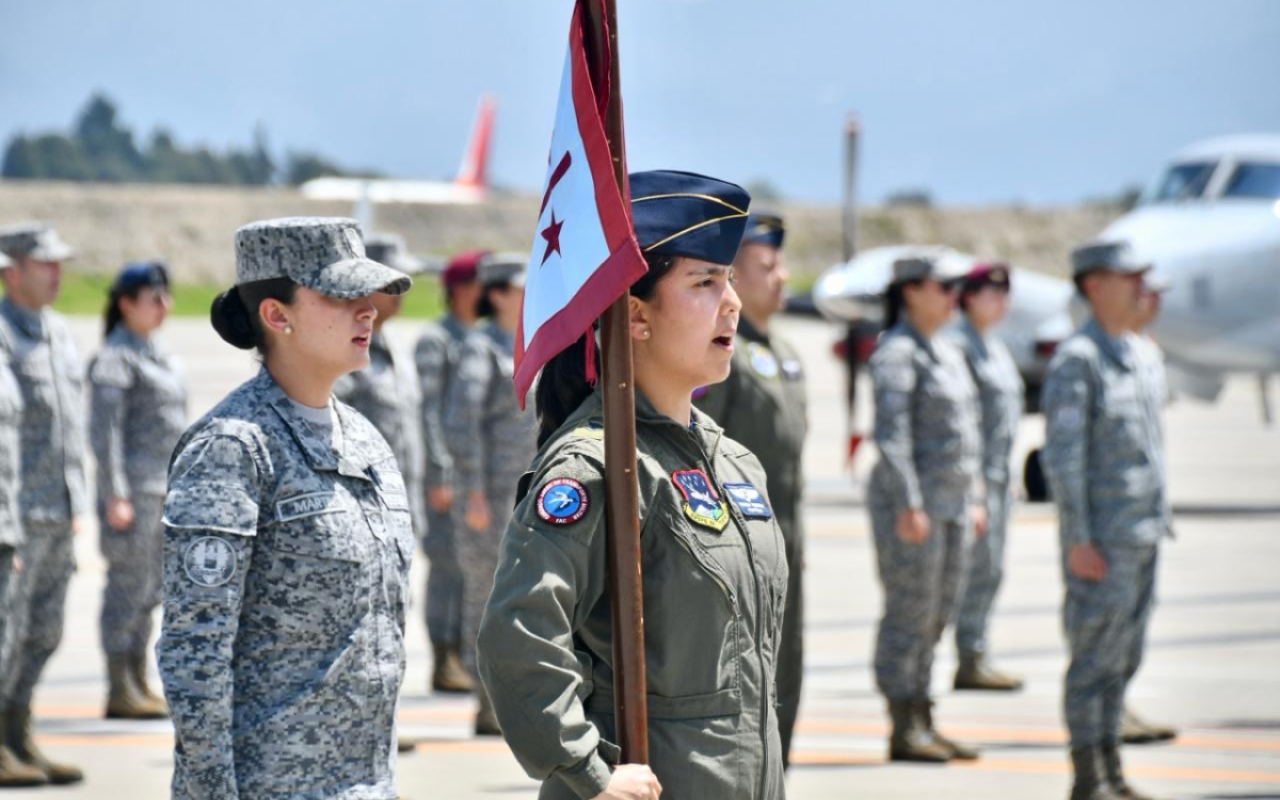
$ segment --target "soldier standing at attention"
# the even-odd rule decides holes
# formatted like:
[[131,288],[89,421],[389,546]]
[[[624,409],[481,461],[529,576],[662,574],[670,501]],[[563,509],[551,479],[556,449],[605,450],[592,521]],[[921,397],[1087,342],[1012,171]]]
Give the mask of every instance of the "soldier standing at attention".
[[804,535],[800,501],[803,489],[802,453],[807,427],[804,375],[797,350],[770,329],[770,318],[784,307],[787,272],[781,252],[785,231],[782,219],[775,214],[756,212],[749,215],[744,238],[733,265],[736,292],[742,305],[731,369],[728,379],[695,392],[695,404],[724,428],[725,435],[747,448],[760,460],[765,469],[773,512],[785,539],[789,573],[786,604],[778,662],[779,729],[781,737],[784,769],[788,766],[791,741],[800,703],[803,672],[803,597]]
[[634,351],[635,419],[648,702],[650,765],[616,765],[612,631],[606,551],[603,395],[586,381],[585,337],[553,358],[544,367],[536,389],[541,446],[530,472],[521,481],[520,501],[506,535],[479,641],[481,672],[510,748],[528,773],[542,782],[540,800],[654,800],[660,791],[675,799],[781,800],[785,797],[774,678],[787,588],[786,546],[774,515],[761,462],[690,403],[693,390],[728,377],[741,305],[732,286],[731,265],[741,242],[750,197],[734,184],[684,172],[650,171],[630,175],[632,219],[649,271],[631,286],[628,334]]
[[25,538],[17,553],[23,567],[17,576],[10,624],[11,662],[0,678],[0,725],[9,749],[20,761],[43,772],[50,784],[70,784],[84,779],[79,768],[50,760],[36,745],[32,737],[31,706],[35,687],[47,662],[61,642],[68,585],[75,568],[73,537],[88,506],[84,473],[83,368],[66,320],[48,308],[58,296],[62,262],[75,254],[46,223],[27,223],[0,229],[0,250],[14,263],[0,270],[6,293],[0,304],[0,349],[5,350],[22,393],[24,405],[20,437],[22,489],[18,507]]
[[[19,486],[21,461],[19,428],[22,422],[22,393],[10,368],[8,352],[0,349],[0,676],[8,675],[11,668],[12,644],[8,635],[12,618],[18,550],[24,542],[19,500]],[[35,767],[21,762],[8,746],[7,737],[0,733],[0,788],[39,786],[48,782],[43,772]],[[0,270],[12,266],[12,262],[0,251]]]
[[172,459],[165,509],[164,618],[157,654],[176,734],[172,796],[179,800],[361,798],[394,799],[394,715],[404,671],[404,620],[414,543],[407,490],[390,447],[368,420],[330,395],[340,376],[368,366],[375,311],[370,294],[407,292],[408,276],[367,258],[354,220],[297,218],[256,222],[235,232],[237,285],[215,298],[211,319],[222,338],[240,349],[256,348],[264,360],[260,374],[238,387],[183,435]]
[[1168,502],[1160,415],[1165,397],[1144,366],[1141,343],[1132,331],[1139,314],[1143,277],[1150,265],[1138,262],[1127,243],[1098,242],[1086,245],[1073,252],[1073,274],[1077,289],[1090,306],[1091,318],[1058,348],[1048,368],[1043,397],[1047,436],[1042,458],[1058,508],[1066,589],[1063,616],[1071,658],[1065,681],[1064,703],[1074,772],[1071,800],[1104,800],[1145,797],[1128,786],[1122,772],[1119,747],[1125,691],[1141,663],[1147,626],[1154,601],[1159,542],[1173,531]]
[[108,566],[100,623],[102,645],[108,661],[109,687],[105,713],[106,718],[151,719],[167,717],[165,702],[147,683],[147,649],[152,634],[152,615],[161,600],[164,529],[162,523],[169,459],[187,424],[188,394],[180,364],[157,344],[155,335],[171,309],[168,271],[162,263],[129,264],[119,274],[111,287],[105,320],[103,345],[90,364],[90,439],[96,461],[100,548]]
[[963,352],[979,394],[982,441],[981,469],[986,488],[986,529],[974,542],[967,581],[960,603],[955,628],[955,637],[960,664],[954,679],[955,690],[1019,691],[1023,680],[995,669],[987,660],[989,620],[1003,575],[1004,553],[1012,501],[1010,457],[1024,407],[1025,388],[1013,358],[1004,343],[990,331],[1007,313],[1011,274],[1006,264],[979,264],[968,273],[961,284],[959,304],[963,313],[957,326],[950,333]]
[[433,652],[432,689],[443,692],[467,693],[473,690],[474,682],[462,662],[461,651],[462,631],[463,583],[455,545],[454,495],[451,475],[452,463],[443,429],[443,405],[462,343],[474,326],[481,287],[476,278],[476,263],[489,251],[475,250],[456,255],[447,264],[442,277],[448,311],[442,319],[427,326],[416,347],[415,359],[421,385],[421,418],[426,460],[425,473],[428,524],[423,544],[430,565],[426,585],[426,625]]
[[958,275],[932,259],[910,258],[896,261],[886,299],[886,328],[869,362],[875,395],[875,441],[881,455],[872,472],[867,494],[884,602],[874,659],[877,686],[888,702],[893,727],[888,750],[890,760],[935,762],[978,758],[977,750],[944,737],[933,725],[930,689],[935,648],[954,614],[966,575],[971,539],[986,528],[980,465],[981,446],[977,392],[961,351],[938,332],[954,312]]
[[[426,530],[425,495],[423,484],[423,442],[420,411],[421,404],[420,383],[413,361],[400,349],[399,344],[387,331],[384,324],[400,313],[403,296],[379,292],[368,296],[377,311],[369,350],[370,366],[343,376],[334,386],[333,395],[365,416],[382,435],[394,453],[408,492],[416,536],[422,537]],[[423,270],[423,263],[408,253],[401,237],[385,234],[373,234],[366,240],[366,257],[409,275],[415,275]]]
[[[460,514],[455,520],[455,546],[463,578],[462,650],[464,663],[475,677],[475,643],[485,605],[491,589],[500,543],[514,507],[518,480],[527,469],[536,450],[536,418],[531,406],[522,410],[512,387],[515,336],[521,313],[527,253],[486,255],[477,265],[477,278],[483,289],[478,308],[479,316],[488,320],[467,337],[459,353],[457,367],[448,387],[444,416],[448,446],[453,458],[453,470]],[[477,735],[501,734],[486,694],[481,690],[475,728]]]

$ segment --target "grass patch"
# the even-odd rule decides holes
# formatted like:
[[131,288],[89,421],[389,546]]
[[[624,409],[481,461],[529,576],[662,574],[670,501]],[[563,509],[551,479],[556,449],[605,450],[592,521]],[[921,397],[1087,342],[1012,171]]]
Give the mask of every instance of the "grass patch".
[[[55,310],[67,315],[101,316],[104,312],[109,288],[114,276],[89,273],[64,272],[58,298],[54,305]],[[444,310],[442,289],[437,276],[420,276],[404,299],[401,316],[406,318],[429,319],[440,316]],[[227,287],[220,286],[182,283],[174,286],[172,290],[174,301],[172,316],[206,318],[214,297]]]

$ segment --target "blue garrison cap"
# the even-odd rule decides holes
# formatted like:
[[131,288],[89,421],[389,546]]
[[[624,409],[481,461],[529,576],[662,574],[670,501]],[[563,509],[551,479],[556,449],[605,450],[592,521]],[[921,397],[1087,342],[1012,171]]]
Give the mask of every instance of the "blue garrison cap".
[[785,235],[785,228],[782,218],[779,214],[769,211],[759,211],[751,213],[748,217],[742,244],[757,243],[768,245],[778,249],[782,248]]
[[127,293],[144,287],[156,287],[169,288],[168,270],[164,263],[157,261],[150,262],[135,262],[126,264],[118,274],[112,286],[112,291],[118,293]]
[[629,176],[633,222],[640,247],[644,252],[687,257],[727,265],[733,262],[741,243],[748,216],[749,194],[738,185],[697,174],[677,171],[657,170],[633,173]]

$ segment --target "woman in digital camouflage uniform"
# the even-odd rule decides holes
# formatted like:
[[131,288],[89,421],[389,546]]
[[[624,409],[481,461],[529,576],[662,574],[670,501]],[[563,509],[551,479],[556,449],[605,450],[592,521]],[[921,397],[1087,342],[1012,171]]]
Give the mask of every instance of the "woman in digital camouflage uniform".
[[332,387],[342,375],[368,365],[375,309],[368,297],[375,293],[404,293],[410,278],[366,257],[358,226],[350,219],[265,220],[236,231],[237,285],[215,299],[211,318],[220,335],[235,347],[259,350],[264,368],[185,432],[174,453],[165,508],[164,622],[157,653],[176,734],[173,798],[394,798],[394,713],[404,670],[404,622],[414,541],[406,486],[387,442],[363,416],[331,397]]
[[536,391],[541,443],[506,534],[479,641],[481,675],[508,743],[529,774],[543,781],[540,798],[703,798],[774,800],[785,796],[776,709],[775,670],[785,602],[787,567],[783,539],[770,507],[761,463],[691,404],[693,389],[726,379],[741,305],[732,287],[730,266],[743,236],[749,198],[739,186],[686,172],[643,172],[630,177],[634,225],[650,271],[631,286],[630,333],[633,348],[648,702],[650,766],[616,765],[611,617],[607,588],[602,395],[585,381],[585,340],[554,357],[544,368]]

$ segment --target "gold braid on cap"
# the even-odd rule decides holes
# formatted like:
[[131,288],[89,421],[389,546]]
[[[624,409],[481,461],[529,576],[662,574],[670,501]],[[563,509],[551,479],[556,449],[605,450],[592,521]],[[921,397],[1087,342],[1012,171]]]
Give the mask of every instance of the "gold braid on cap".
[[648,252],[660,246],[700,228],[719,222],[748,216],[746,211],[723,200],[714,196],[696,193],[668,193],[632,198],[632,203],[658,199],[678,198],[682,197],[699,199],[715,203],[731,209],[734,213],[702,221],[677,232],[644,248],[642,252]]

